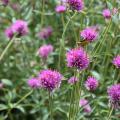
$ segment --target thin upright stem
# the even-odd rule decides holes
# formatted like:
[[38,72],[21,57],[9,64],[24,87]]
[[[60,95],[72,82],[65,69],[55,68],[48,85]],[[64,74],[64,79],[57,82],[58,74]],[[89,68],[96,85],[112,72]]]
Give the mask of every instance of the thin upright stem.
[[113,111],[113,107],[112,107],[108,115],[107,120],[110,120],[111,118],[112,113]]
[[50,92],[49,93],[49,104],[50,116],[50,120],[53,120],[53,108],[52,101],[53,103],[52,99],[52,96]]
[[7,52],[10,47],[14,41],[15,39],[15,35],[9,42],[8,44],[0,56],[0,61],[1,61]]
[[73,15],[73,16],[70,17],[70,18],[64,27],[62,35],[62,38],[60,40],[60,47],[59,58],[58,67],[60,70],[61,60],[61,54],[64,53],[65,49],[65,34],[68,26],[71,20],[76,16],[77,12],[76,11]]

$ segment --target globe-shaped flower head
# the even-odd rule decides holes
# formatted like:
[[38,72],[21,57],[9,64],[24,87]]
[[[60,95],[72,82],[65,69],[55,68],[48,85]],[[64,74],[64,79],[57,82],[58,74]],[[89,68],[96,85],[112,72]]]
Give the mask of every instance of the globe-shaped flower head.
[[119,108],[120,106],[120,84],[115,84],[117,85],[111,85],[113,86],[109,87],[107,91],[109,96],[110,101],[114,108]]
[[43,58],[46,59],[48,56],[53,50],[53,46],[51,45],[44,45],[40,47],[38,51],[39,55]]
[[84,51],[84,49],[80,47],[81,48],[76,48],[71,50],[67,52],[66,56],[67,58],[67,66],[70,67],[74,67],[80,70],[83,70],[87,68],[90,62],[88,54]]
[[70,9],[79,11],[83,10],[84,6],[84,1],[82,0],[68,0],[68,3],[70,7]]
[[118,68],[120,68],[120,55],[116,55],[118,56],[114,57],[113,62],[114,65]]
[[17,20],[13,23],[12,28],[13,32],[18,34],[19,36],[23,36],[27,34],[28,34],[28,26],[26,21],[21,20]]
[[76,77],[72,76],[68,81],[68,83],[72,85],[76,83],[79,79]]
[[62,13],[66,11],[66,6],[62,5],[58,5],[57,7],[56,5],[55,11],[58,13]]
[[106,19],[110,19],[111,17],[111,11],[108,9],[104,9],[102,15],[103,13],[104,18]]
[[87,41],[90,42],[95,41],[97,38],[98,34],[95,28],[96,27],[89,27],[85,28],[85,29],[80,32],[82,33],[80,33],[82,38]]
[[59,88],[59,87],[61,83],[62,76],[59,72],[51,70],[44,70],[40,72],[39,76],[39,80],[41,84],[42,87],[50,91],[52,91],[57,88]]
[[90,91],[93,91],[97,89],[98,85],[99,84],[97,79],[95,77],[89,76],[86,81],[85,84],[86,89]]

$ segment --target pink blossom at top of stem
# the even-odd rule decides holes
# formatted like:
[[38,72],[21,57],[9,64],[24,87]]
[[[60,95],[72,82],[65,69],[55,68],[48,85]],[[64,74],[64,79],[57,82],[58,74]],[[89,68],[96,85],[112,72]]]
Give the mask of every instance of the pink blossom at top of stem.
[[16,20],[12,25],[12,29],[15,34],[16,32],[19,36],[23,36],[27,34],[28,34],[29,29],[28,31],[28,25],[26,21],[22,20]]
[[39,80],[37,79],[39,78],[32,78],[28,80],[28,85],[32,88],[40,88],[41,86],[41,84]]
[[112,85],[112,86],[107,89],[109,90],[107,90],[110,101],[114,108],[119,108],[120,106],[120,84],[114,84],[116,85]]
[[90,106],[88,102],[88,100],[84,99],[80,99],[79,104],[80,107],[83,107],[84,112],[89,113],[92,111]]
[[13,33],[12,27],[10,27],[6,29],[5,32],[6,38],[7,36],[10,40],[14,35],[14,31]]
[[85,50],[84,49],[80,47],[81,48],[76,48],[68,51],[66,55],[67,59],[67,66],[70,67],[74,67],[80,70],[83,70],[87,68],[90,62],[89,57]]
[[76,83],[79,79],[76,77],[72,76],[68,81],[68,83],[72,85]]
[[60,87],[62,76],[59,72],[52,70],[47,69],[49,70],[44,70],[40,72],[39,77],[39,81],[41,82],[41,86],[49,91],[53,91],[55,89]]
[[97,33],[96,27],[89,27],[85,28],[85,29],[80,32],[82,33],[80,33],[82,38],[87,41],[90,42],[92,42],[96,40],[98,36],[98,31]]
[[110,19],[111,17],[111,11],[108,9],[104,9],[102,13],[105,19]]
[[84,6],[84,1],[82,0],[67,0],[68,3],[70,7],[70,9],[74,10],[79,11],[83,10]]
[[66,11],[66,6],[62,5],[57,5],[55,9],[56,12],[58,13],[62,13]]
[[6,6],[8,5],[9,1],[10,0],[2,0],[3,5]]
[[48,38],[52,35],[53,31],[52,27],[51,26],[47,26],[49,27],[42,28],[40,32],[39,31],[38,36],[40,39],[44,39],[43,40]]
[[96,90],[99,84],[98,80],[94,77],[90,76],[89,76],[85,82],[85,86],[87,90],[92,91]]
[[115,57],[114,58],[112,62],[116,67],[116,68],[120,68],[120,55],[118,55]]
[[40,47],[38,51],[38,52],[41,57],[46,59],[51,52],[53,52],[53,46],[51,45],[44,45]]

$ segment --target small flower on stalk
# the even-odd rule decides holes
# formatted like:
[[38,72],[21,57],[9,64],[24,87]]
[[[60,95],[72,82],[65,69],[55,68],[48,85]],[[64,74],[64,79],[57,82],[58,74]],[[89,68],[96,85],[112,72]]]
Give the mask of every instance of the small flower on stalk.
[[96,27],[89,27],[85,28],[85,29],[80,32],[82,33],[80,33],[82,38],[87,41],[90,42],[92,42],[96,40],[98,36],[98,31],[97,33]]
[[104,18],[106,19],[110,19],[111,17],[111,11],[108,9],[104,9],[102,15],[103,13]]
[[5,6],[7,6],[9,2],[9,0],[2,0],[2,4]]
[[53,30],[52,27],[48,26],[49,27],[46,27],[42,29],[41,30],[38,34],[38,36],[39,38],[44,40],[45,39],[49,38],[52,34]]
[[67,52],[66,56],[67,58],[67,66],[70,67],[75,67],[80,70],[83,70],[87,68],[90,62],[88,54],[87,54],[85,50],[84,52],[84,49],[80,47],[81,48],[76,48],[71,50]]
[[71,77],[68,81],[68,83],[72,85],[76,83],[79,79],[78,78],[73,76],[74,77]]
[[51,52],[53,52],[53,46],[51,45],[44,45],[40,47],[38,51],[38,53],[42,58],[46,59]]
[[13,33],[12,27],[10,27],[6,29],[5,32],[6,37],[9,37],[7,38],[12,39],[13,35],[14,37],[14,31]]
[[28,85],[32,88],[40,88],[41,87],[40,80],[39,82],[38,78],[32,78],[28,80]]
[[66,6],[62,5],[58,5],[57,7],[56,5],[55,11],[58,13],[62,13],[66,11]]
[[116,68],[120,68],[120,55],[118,55],[115,57],[114,58],[112,62],[116,67]]
[[41,84],[42,88],[44,88],[48,90],[49,91],[53,91],[55,89],[60,87],[62,76],[59,72],[51,70],[44,70],[40,72],[39,76],[39,80]]
[[70,9],[75,10],[79,12],[79,11],[83,10],[84,6],[84,1],[82,0],[67,0],[68,3],[70,7]]
[[20,20],[16,20],[12,25],[12,29],[15,34],[16,32],[19,36],[23,36],[27,34],[28,34],[28,26],[26,21]]
[[85,84],[86,89],[90,91],[92,91],[96,90],[99,84],[97,79],[95,77],[89,76],[86,81]]
[[112,86],[108,88],[107,92],[108,92],[109,99],[111,103],[114,108],[120,108],[120,84],[114,84],[116,85],[112,85]]
[[90,106],[88,102],[88,100],[84,99],[80,99],[79,104],[80,107],[83,107],[84,112],[89,113],[92,111]]

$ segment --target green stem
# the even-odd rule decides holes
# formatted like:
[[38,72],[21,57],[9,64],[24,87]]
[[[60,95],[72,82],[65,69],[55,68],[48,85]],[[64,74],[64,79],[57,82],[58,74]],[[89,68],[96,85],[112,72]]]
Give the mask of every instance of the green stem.
[[7,52],[10,47],[14,41],[15,39],[15,35],[9,42],[8,44],[0,56],[0,61],[1,61]]
[[65,51],[65,37],[64,39],[66,31],[69,24],[72,19],[76,16],[77,12],[76,11],[73,15],[73,17],[72,15],[68,21],[65,26],[62,34],[62,38],[60,40],[60,47],[59,58],[58,67],[60,71],[61,60],[61,56],[62,52],[64,54],[63,52]]
[[42,27],[44,19],[44,10],[45,0],[42,0],[42,8],[41,21],[41,27]]
[[50,116],[50,120],[53,120],[53,108],[52,101],[53,103],[52,99],[52,96],[50,92],[49,93],[49,104]]
[[32,94],[33,90],[32,90],[29,92],[24,96],[16,103],[15,102],[15,106],[19,104],[20,103],[30,95]]
[[109,113],[107,119],[108,120],[112,119],[111,118],[111,117],[113,110],[113,106]]

